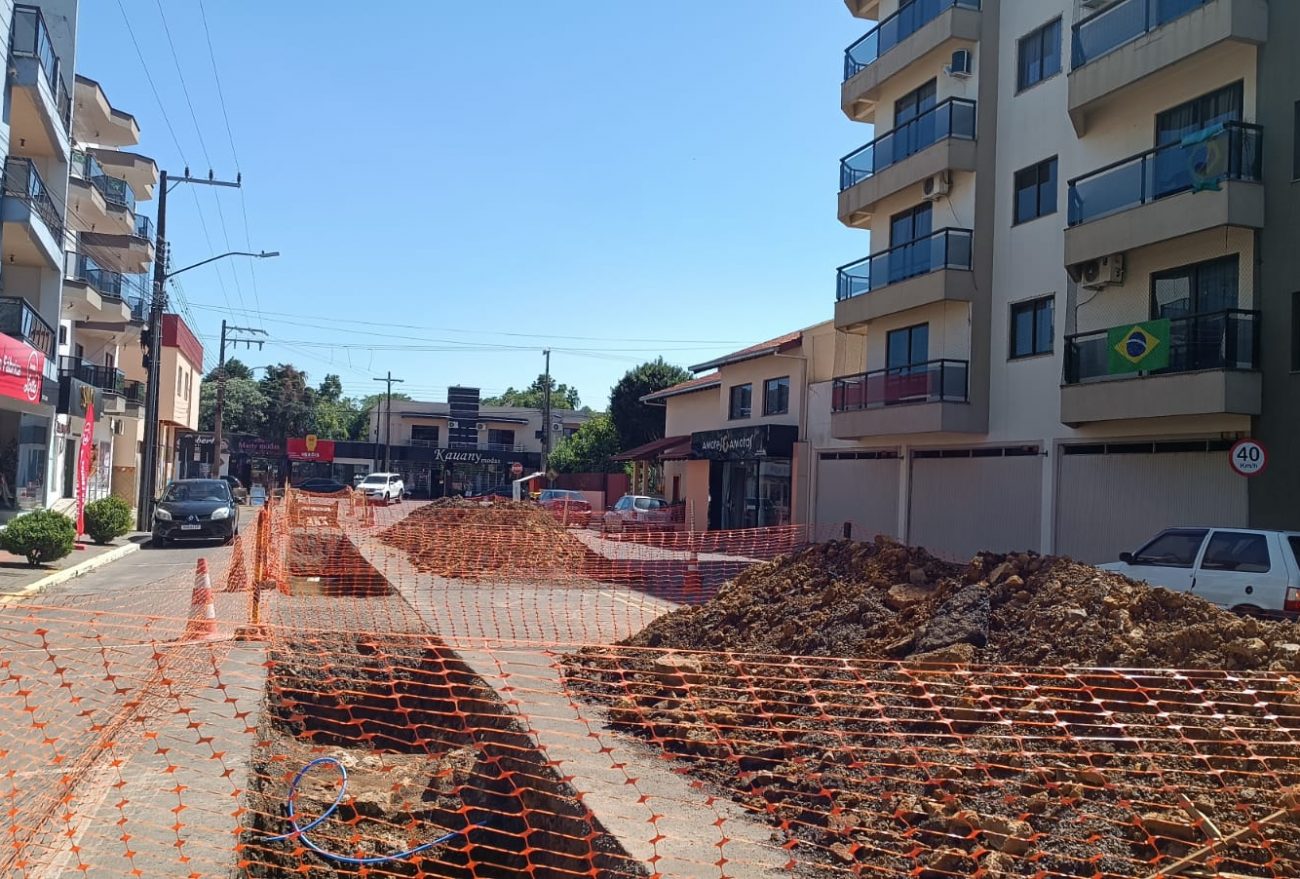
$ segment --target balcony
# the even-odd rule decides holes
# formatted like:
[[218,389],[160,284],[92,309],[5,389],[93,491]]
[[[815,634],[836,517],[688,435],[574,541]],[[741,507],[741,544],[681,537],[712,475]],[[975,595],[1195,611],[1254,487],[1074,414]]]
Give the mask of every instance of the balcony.
[[134,380],[127,380],[123,387],[123,395],[124,407],[127,413],[137,412],[144,406],[147,392],[147,386],[145,382]]
[[125,405],[126,379],[124,373],[120,370],[97,365],[74,357],[63,356],[58,359],[61,384],[70,379],[100,391],[101,405],[97,410],[117,414],[123,412]]
[[128,234],[81,232],[81,247],[91,254],[99,265],[111,271],[134,275],[145,272],[154,258],[154,234],[152,220],[146,216],[137,214],[134,219],[134,229]]
[[90,153],[111,176],[125,180],[131,188],[137,200],[147,200],[153,198],[153,190],[159,180],[159,172],[156,162],[151,158],[134,153],[98,147],[90,149]]
[[845,0],[845,4],[851,14],[860,18],[875,18],[878,13],[878,6],[879,0]]
[[129,235],[135,228],[135,197],[126,181],[109,175],[94,156],[79,150],[73,150],[70,168],[69,187],[69,203],[72,208],[67,219],[77,231],[94,231]]
[[102,268],[90,256],[69,252],[66,256],[63,306],[72,312],[72,316],[87,329],[101,329],[111,332],[118,332],[133,319],[132,301],[143,298],[148,285],[143,275],[127,275]]
[[1073,426],[1095,422],[1162,417],[1219,414],[1259,415],[1261,410],[1261,378],[1259,372],[1259,311],[1228,310],[1170,319],[1168,365],[1156,370],[1138,373],[1116,373],[1111,371],[1111,330],[1125,328],[1129,325],[1073,335],[1065,338],[1064,384],[1061,393],[1061,422]]
[[916,0],[884,19],[845,50],[844,77],[841,89],[841,106],[847,116],[856,121],[869,121],[873,118],[880,88],[889,78],[933,53],[952,50],[978,41],[980,33],[980,0]]
[[947,172],[975,170],[976,102],[953,98],[943,102],[896,128],[878,137],[842,159],[840,165],[839,219],[846,225],[859,228],[869,223],[876,204],[882,199],[931,176]]
[[5,160],[3,200],[0,204],[0,217],[3,221],[3,256],[7,263],[58,269],[61,265],[64,230],[60,211],[31,159],[12,157]]
[[834,379],[832,386],[832,435],[839,439],[855,439],[875,436],[929,433],[983,433],[987,429],[975,408],[969,404],[969,364],[966,360],[940,359],[914,365],[878,370]]
[[1262,128],[1244,123],[1231,123],[1201,132],[1178,143],[1149,150],[1069,181],[1067,229],[1065,235],[1065,264],[1072,266],[1107,255],[1219,227],[1262,228],[1264,221],[1264,190],[1262,186]]
[[130,146],[139,142],[140,130],[134,115],[114,108],[99,83],[77,73],[74,78],[74,98],[76,111],[73,123],[73,129],[76,140],[80,142],[90,142],[106,146]]
[[1088,117],[1113,101],[1122,100],[1126,89],[1155,74],[1165,72],[1174,77],[1180,65],[1191,64],[1203,67],[1230,53],[1232,44],[1261,44],[1268,37],[1268,5],[1266,0],[1120,0],[1073,25],[1072,68],[1068,78],[1068,110],[1078,135],[1086,133]]
[[48,362],[54,359],[57,334],[50,324],[44,320],[28,301],[20,297],[0,296],[0,332],[24,343],[43,354]]
[[837,300],[835,310],[836,329],[852,329],[861,327],[871,320],[937,302],[948,301],[970,302],[977,292],[972,269],[972,231],[965,229],[946,228],[919,240],[896,246],[859,261],[842,266],[837,271]]
[[72,102],[65,79],[62,62],[55,50],[41,10],[37,7],[28,5],[15,5],[13,14],[9,56],[13,99],[10,112],[11,140],[15,142],[25,141],[24,152],[32,155],[65,157],[69,151]]

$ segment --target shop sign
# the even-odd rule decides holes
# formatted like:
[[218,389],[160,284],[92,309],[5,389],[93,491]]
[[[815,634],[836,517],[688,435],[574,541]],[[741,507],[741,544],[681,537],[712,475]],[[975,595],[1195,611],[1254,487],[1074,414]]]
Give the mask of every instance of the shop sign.
[[44,370],[46,359],[44,354],[21,341],[0,333],[0,396],[35,403],[41,402]]
[[758,426],[712,431],[703,431],[692,434],[691,448],[693,456],[716,460],[741,460],[762,457],[790,457],[793,452],[793,445],[797,436],[797,427],[790,425],[760,425]]
[[277,441],[245,436],[236,438],[233,444],[235,453],[264,457],[279,457],[282,453],[281,444]]
[[475,465],[491,465],[503,463],[501,458],[485,455],[476,450],[467,450],[443,448],[434,449],[434,461],[441,463],[465,463]]
[[333,440],[321,440],[315,435],[309,435],[303,438],[288,438],[287,443],[287,455],[290,460],[332,463],[334,459],[335,445]]

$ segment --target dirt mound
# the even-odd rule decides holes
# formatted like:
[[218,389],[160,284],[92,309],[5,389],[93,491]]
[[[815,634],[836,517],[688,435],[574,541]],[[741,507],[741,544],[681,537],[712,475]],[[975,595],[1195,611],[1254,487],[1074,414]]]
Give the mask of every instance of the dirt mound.
[[839,541],[817,545],[745,571],[705,605],[682,609],[659,619],[624,643],[633,646],[703,650],[726,650],[783,655],[830,656],[992,664],[1142,668],[1201,668],[1300,671],[1300,624],[1242,618],[1197,597],[1150,586],[1065,559],[1026,554],[1008,556],[981,554],[965,567],[944,562],[924,552],[881,538],[874,543]]
[[407,551],[417,569],[440,576],[473,579],[488,577],[519,576],[534,579],[579,571],[588,555],[588,549],[546,511],[531,503],[499,500],[486,504],[470,500],[450,498],[435,501],[418,509],[379,535],[383,542]]

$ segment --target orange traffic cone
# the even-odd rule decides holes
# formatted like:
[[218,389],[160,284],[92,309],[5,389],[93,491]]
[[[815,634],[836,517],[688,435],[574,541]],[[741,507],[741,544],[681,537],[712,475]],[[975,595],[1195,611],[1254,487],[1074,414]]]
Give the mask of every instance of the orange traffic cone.
[[698,592],[702,590],[702,583],[700,573],[698,554],[693,549],[688,559],[684,579],[684,590],[688,592]]
[[218,636],[213,593],[206,559],[200,558],[197,562],[190,614],[186,632],[188,638],[212,638]]

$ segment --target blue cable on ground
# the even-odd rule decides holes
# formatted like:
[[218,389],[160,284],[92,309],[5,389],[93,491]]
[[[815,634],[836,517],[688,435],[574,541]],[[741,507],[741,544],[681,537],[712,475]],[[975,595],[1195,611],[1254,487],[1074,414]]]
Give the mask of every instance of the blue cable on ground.
[[[317,827],[329,818],[341,803],[346,793],[348,778],[346,768],[338,758],[326,756],[311,760],[297,772],[289,786],[286,804],[286,818],[294,830],[281,835],[262,837],[259,841],[268,842],[286,840],[297,837],[310,849],[323,857],[342,863],[357,865],[370,865],[403,860],[441,845],[459,836],[467,835],[469,831],[486,825],[487,821],[472,825],[463,830],[450,832],[434,840],[401,852],[360,858],[334,853],[320,847],[307,836],[308,832]],[[341,776],[341,783],[334,802],[315,819],[305,826],[299,826],[296,816],[295,801],[299,784],[310,770],[319,765],[332,765],[337,768]]]

